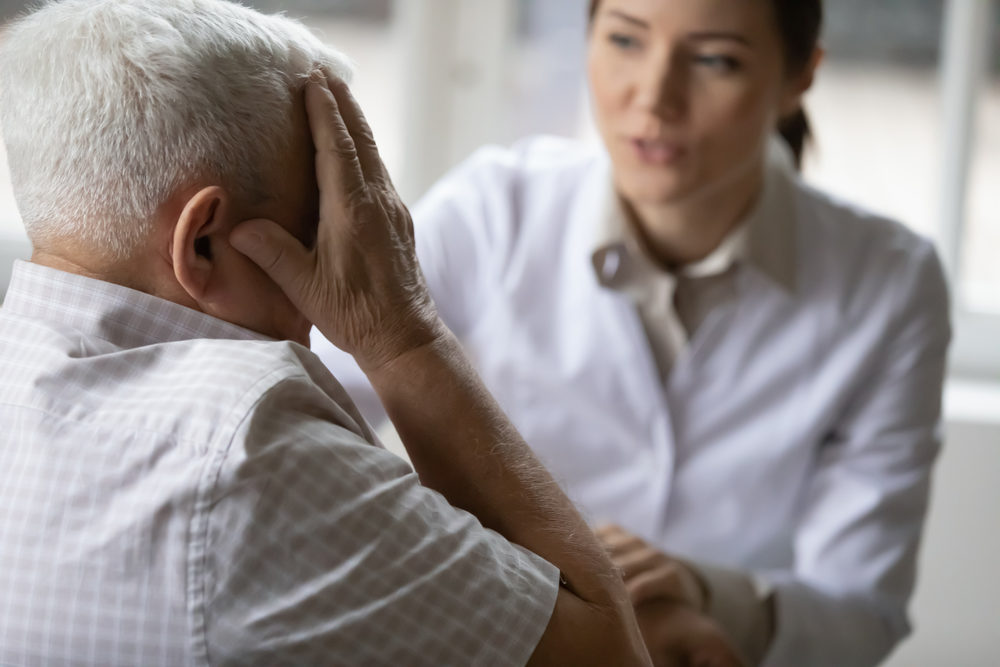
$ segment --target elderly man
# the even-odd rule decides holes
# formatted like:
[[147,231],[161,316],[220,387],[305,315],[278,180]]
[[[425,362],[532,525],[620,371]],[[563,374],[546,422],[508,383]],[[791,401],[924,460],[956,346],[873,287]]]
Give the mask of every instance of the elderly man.
[[[0,319],[0,658],[0,664],[186,665],[369,664],[395,665],[648,664],[649,660],[620,580],[586,526],[487,394],[434,310],[414,258],[409,216],[392,189],[366,124],[343,82],[344,61],[297,24],[219,0],[68,0],[47,5],[7,31],[2,52],[0,110],[16,196],[35,251],[31,262],[17,264]],[[397,427],[419,475],[380,446],[341,387],[306,347],[312,323],[363,367]],[[725,666],[736,662],[712,628],[664,640],[676,656]]]

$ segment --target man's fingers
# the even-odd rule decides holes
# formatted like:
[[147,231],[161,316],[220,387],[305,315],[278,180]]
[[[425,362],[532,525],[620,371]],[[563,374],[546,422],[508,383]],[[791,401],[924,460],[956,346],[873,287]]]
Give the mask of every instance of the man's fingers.
[[365,190],[365,180],[354,140],[346,125],[337,101],[325,82],[319,82],[314,78],[306,86],[306,107],[314,145],[316,149],[316,173],[322,199],[322,206],[326,206],[333,202],[343,203],[346,198],[356,196]]
[[229,239],[234,248],[258,265],[289,297],[295,303],[300,303],[302,296],[299,292],[303,289],[306,277],[311,275],[311,255],[298,240],[279,225],[271,221],[259,219],[240,223],[231,233]]
[[369,183],[383,185],[389,182],[388,173],[379,155],[372,131],[359,105],[353,96],[348,85],[338,78],[330,78],[329,87],[335,98],[347,129],[353,139],[357,154],[365,180]]

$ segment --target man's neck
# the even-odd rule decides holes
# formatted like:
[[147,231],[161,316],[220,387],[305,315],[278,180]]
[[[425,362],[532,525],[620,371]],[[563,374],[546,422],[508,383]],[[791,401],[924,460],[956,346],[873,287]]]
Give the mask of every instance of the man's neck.
[[729,186],[667,204],[636,204],[626,201],[625,208],[632,224],[646,250],[655,261],[665,268],[671,270],[700,261],[712,253],[755,206],[763,185],[763,169],[759,168]]
[[114,276],[118,273],[109,263],[82,253],[76,253],[64,251],[49,251],[36,248],[33,253],[30,262],[65,272],[79,275],[98,280],[120,284],[125,284],[120,280],[116,280]]
[[162,279],[163,270],[158,257],[147,259],[118,262],[84,252],[64,249],[50,250],[36,248],[31,257],[31,262],[39,265],[74,274],[123,286],[180,304],[190,308],[199,309],[182,289],[164,289],[163,285],[170,285],[174,281]]

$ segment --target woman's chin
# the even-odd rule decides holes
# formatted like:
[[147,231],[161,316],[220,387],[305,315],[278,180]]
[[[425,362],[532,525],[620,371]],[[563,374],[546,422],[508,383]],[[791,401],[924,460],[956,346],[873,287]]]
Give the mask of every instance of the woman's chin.
[[669,206],[684,200],[690,194],[691,188],[675,179],[665,179],[652,182],[647,181],[643,182],[619,182],[619,193],[633,206],[647,207],[656,206]]
[[615,178],[619,193],[634,206],[661,206],[675,203],[691,193],[694,185],[689,164],[672,166],[651,166],[632,163],[621,164],[616,159]]

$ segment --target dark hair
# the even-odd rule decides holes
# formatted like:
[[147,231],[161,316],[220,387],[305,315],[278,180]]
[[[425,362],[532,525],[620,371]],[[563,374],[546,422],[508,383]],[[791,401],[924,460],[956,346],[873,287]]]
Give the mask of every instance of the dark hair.
[[[779,34],[783,42],[786,70],[791,75],[797,74],[807,67],[819,40],[823,18],[823,0],[771,0]],[[804,150],[812,135],[808,116],[802,108],[780,121],[777,129],[791,149],[797,166],[801,166]],[[590,0],[589,14],[592,21],[601,0]]]

